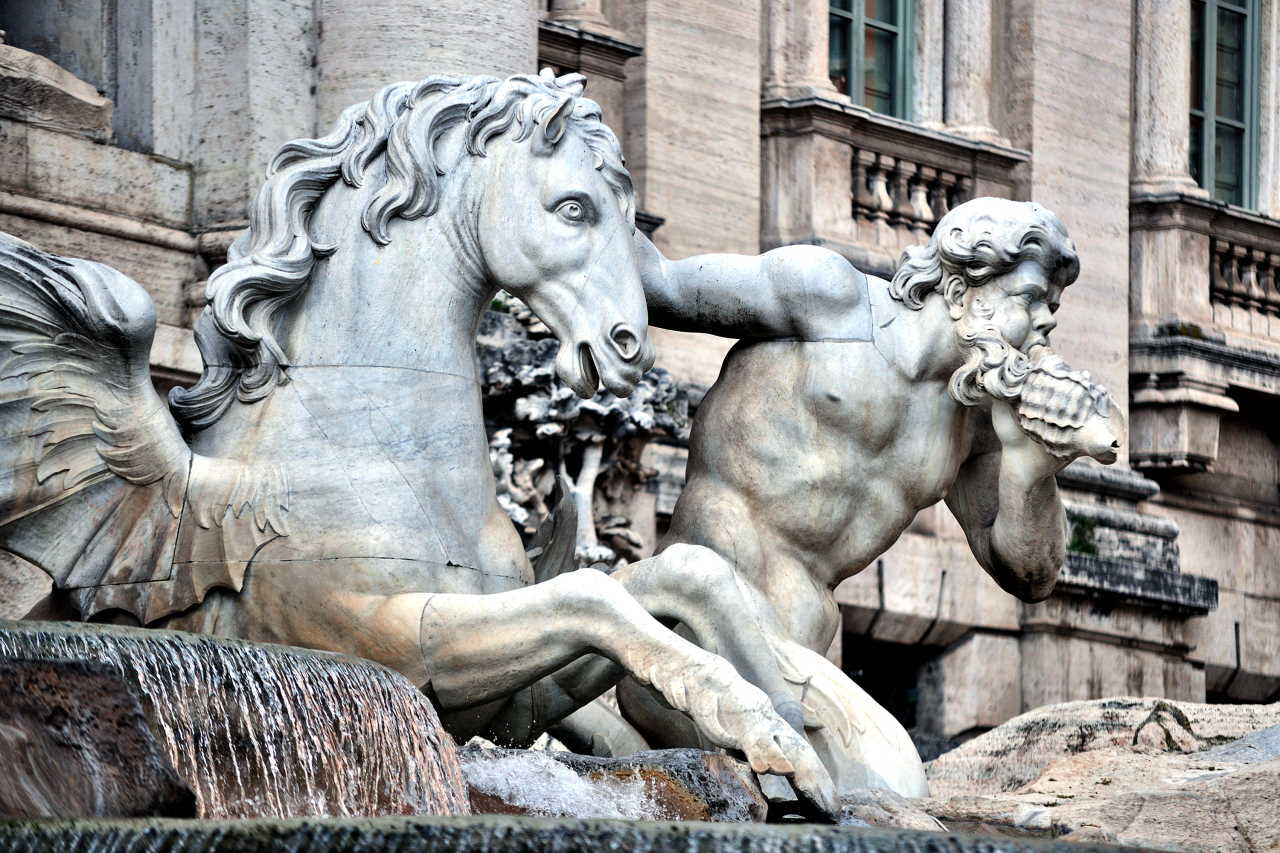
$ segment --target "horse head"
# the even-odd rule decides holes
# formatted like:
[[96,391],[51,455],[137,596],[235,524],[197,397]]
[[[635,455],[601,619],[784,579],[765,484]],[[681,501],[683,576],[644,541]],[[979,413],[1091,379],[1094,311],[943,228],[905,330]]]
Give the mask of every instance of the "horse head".
[[558,338],[561,345],[556,361],[557,374],[582,397],[591,397],[601,383],[618,396],[627,396],[655,356],[647,335],[647,311],[634,250],[634,194],[615,137],[601,121],[598,107],[592,102],[569,94],[542,107],[540,117],[526,144],[495,145],[486,161],[473,163],[472,169],[490,171],[490,180],[468,182],[471,187],[486,187],[478,202],[476,237],[483,263],[496,284],[524,301]]
[[437,242],[413,247],[421,255],[452,253],[482,305],[500,288],[524,300],[561,342],[556,373],[581,396],[591,397],[601,384],[619,396],[627,396],[655,357],[647,335],[647,312],[634,245],[634,193],[616,137],[602,122],[598,105],[582,97],[583,77],[575,74],[557,78],[546,70],[542,75],[461,79],[438,77],[387,86],[367,102],[346,109],[327,137],[290,141],[273,159],[269,177],[250,208],[250,227],[229,252],[228,263],[209,278],[207,306],[195,331],[206,366],[197,385],[170,393],[173,412],[192,431],[212,425],[233,401],[256,403],[286,381],[290,357],[277,337],[283,310],[306,291],[316,265],[336,249],[315,237],[310,218],[325,194],[340,182],[358,194],[363,208],[360,223],[374,245],[415,239],[402,224],[430,217],[447,222],[431,232]]

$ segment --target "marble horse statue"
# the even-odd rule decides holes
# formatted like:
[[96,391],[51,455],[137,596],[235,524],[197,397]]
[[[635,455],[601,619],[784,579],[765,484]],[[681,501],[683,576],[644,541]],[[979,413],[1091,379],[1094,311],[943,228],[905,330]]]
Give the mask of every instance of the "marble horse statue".
[[[251,207],[249,227],[208,282],[208,302],[195,331],[205,368],[197,384],[160,399],[147,367],[156,314],[144,288],[98,262],[50,256],[14,238],[0,238],[0,546],[49,573],[55,586],[41,616],[139,624],[331,650],[376,660],[406,675],[433,697],[452,733],[522,744],[588,703],[625,675],[653,689],[715,745],[741,751],[757,772],[789,776],[798,791],[825,810],[833,807],[831,778],[806,740],[726,659],[684,639],[658,620],[700,626],[708,613],[738,608],[730,593],[714,608],[703,600],[725,585],[700,578],[709,550],[683,545],[609,576],[597,571],[536,572],[498,503],[487,450],[474,342],[480,315],[500,287],[523,299],[561,341],[556,372],[582,396],[601,386],[624,396],[654,360],[634,238],[634,193],[616,141],[575,75],[543,76],[444,78],[391,86],[344,112],[329,135],[285,144]],[[731,621],[703,626],[702,634],[749,665],[755,637],[737,635]]]

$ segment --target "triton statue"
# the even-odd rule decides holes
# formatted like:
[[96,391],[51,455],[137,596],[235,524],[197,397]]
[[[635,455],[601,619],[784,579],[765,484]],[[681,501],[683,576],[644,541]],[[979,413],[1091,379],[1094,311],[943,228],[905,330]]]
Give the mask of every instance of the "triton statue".
[[[773,669],[738,665],[784,709],[786,690],[803,711],[805,728],[836,780],[837,788],[887,787],[912,796],[928,792],[920,762],[903,727],[823,656],[841,625],[834,587],[869,565],[899,537],[920,510],[943,500],[963,527],[975,558],[1003,589],[1027,602],[1048,597],[1065,557],[1066,525],[1054,475],[1076,457],[1114,462],[1123,434],[1122,414],[1086,373],[1073,372],[1047,347],[1059,301],[1080,270],[1075,250],[1058,218],[1038,205],[983,197],[958,206],[943,217],[927,246],[908,248],[892,282],[863,275],[836,255],[815,250],[799,266],[781,250],[719,266],[719,273],[743,289],[758,288],[766,275],[791,280],[790,308],[826,325],[821,339],[742,341],[732,350],[694,418],[686,486],[678,501],[665,542],[704,545],[731,562],[752,605],[720,618],[737,623],[746,620],[776,657]],[[630,684],[619,691],[625,712],[651,741],[665,746],[698,743],[698,733]],[[687,262],[669,262],[642,242],[642,271],[648,292],[683,292],[691,275]],[[704,262],[695,275],[710,276],[710,265]],[[717,649],[737,664],[734,649]]]

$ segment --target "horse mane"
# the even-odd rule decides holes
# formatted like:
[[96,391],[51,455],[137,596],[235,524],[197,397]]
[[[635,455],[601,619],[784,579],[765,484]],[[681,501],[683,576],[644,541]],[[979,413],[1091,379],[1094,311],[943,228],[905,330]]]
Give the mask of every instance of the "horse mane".
[[[390,243],[389,220],[428,217],[436,211],[446,170],[437,157],[436,144],[450,130],[465,125],[462,143],[466,154],[483,157],[488,141],[514,128],[516,143],[525,140],[540,126],[547,140],[556,145],[571,123],[595,157],[595,163],[630,218],[634,213],[634,194],[617,139],[602,122],[599,106],[581,96],[585,78],[575,73],[556,78],[547,70],[541,75],[517,75],[504,79],[482,76],[464,80],[443,76],[386,86],[367,102],[345,109],[327,137],[290,141],[272,158],[267,179],[249,207],[249,228],[229,249],[227,262],[209,277],[205,307],[195,325],[195,338],[204,362],[203,374],[191,388],[173,388],[168,399],[175,418],[189,433],[213,425],[234,401],[259,402],[288,379],[289,360],[275,335],[279,313],[305,291],[317,262],[338,248],[313,242],[309,233],[310,218],[317,201],[339,180],[358,189],[371,179],[380,182],[360,219],[365,232],[380,246]],[[386,169],[371,168],[383,156]]]

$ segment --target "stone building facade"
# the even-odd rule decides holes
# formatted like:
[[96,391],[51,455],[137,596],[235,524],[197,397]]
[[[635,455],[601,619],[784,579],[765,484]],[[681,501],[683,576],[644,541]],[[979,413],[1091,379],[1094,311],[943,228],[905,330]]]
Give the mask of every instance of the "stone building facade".
[[[189,380],[200,365],[187,333],[207,277],[245,221],[246,204],[280,142],[322,131],[341,109],[388,82],[439,73],[512,73],[546,65],[582,72],[622,141],[639,192],[641,223],[669,257],[716,250],[753,253],[795,241],[829,246],[868,272],[889,275],[903,246],[923,240],[948,207],[979,194],[1033,199],[1059,213],[1079,248],[1083,271],[1061,308],[1054,344],[1070,362],[1090,367],[1129,408],[1130,446],[1117,467],[1075,463],[1060,477],[1073,526],[1070,552],[1058,590],[1048,602],[1025,606],[1001,592],[981,571],[945,507],[928,509],[878,563],[839,589],[845,631],[830,653],[923,737],[955,740],[1045,703],[1120,694],[1260,702],[1280,699],[1280,89],[1280,1],[1263,0],[920,0],[544,0],[541,7],[521,0],[69,0],[0,2],[0,228],[48,249],[112,263],[150,288],[160,317],[153,367],[161,385]],[[655,330],[661,365],[695,389],[713,382],[729,340]],[[680,488],[682,448],[654,445],[648,460],[660,472],[640,512],[653,539]]]

